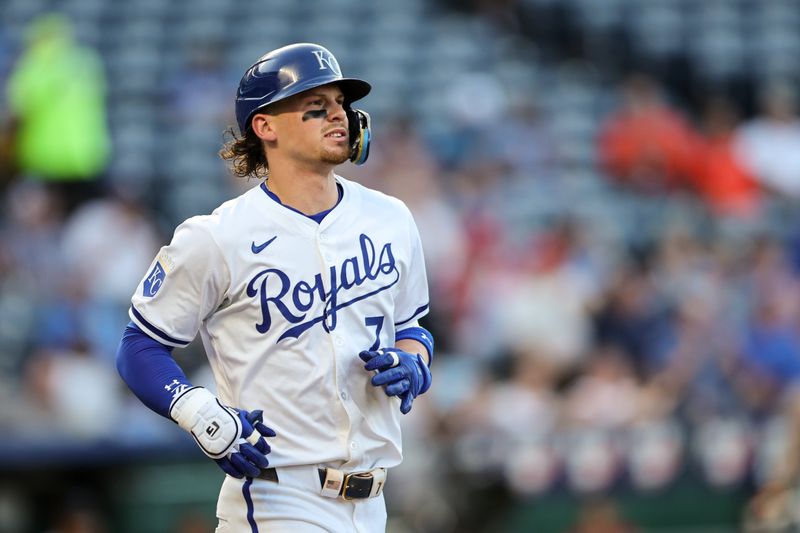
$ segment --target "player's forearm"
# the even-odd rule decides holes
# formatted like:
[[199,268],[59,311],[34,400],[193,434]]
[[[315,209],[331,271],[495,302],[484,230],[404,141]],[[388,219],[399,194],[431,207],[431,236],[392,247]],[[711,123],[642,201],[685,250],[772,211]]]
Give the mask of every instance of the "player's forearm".
[[169,410],[173,395],[180,388],[191,387],[191,384],[182,370],[172,357],[170,348],[154,340],[145,334],[133,324],[129,324],[124,333],[117,352],[117,368],[120,375],[131,390],[148,408],[169,419]]
[[395,346],[404,351],[411,353],[419,353],[425,362],[429,367],[433,359],[434,341],[432,334],[426,329],[420,326],[416,322],[409,327],[404,328],[396,332],[395,337]]
[[416,353],[420,354],[427,365],[430,365],[430,355],[426,347],[421,342],[411,339],[404,339],[396,341],[396,347],[402,350],[413,354]]

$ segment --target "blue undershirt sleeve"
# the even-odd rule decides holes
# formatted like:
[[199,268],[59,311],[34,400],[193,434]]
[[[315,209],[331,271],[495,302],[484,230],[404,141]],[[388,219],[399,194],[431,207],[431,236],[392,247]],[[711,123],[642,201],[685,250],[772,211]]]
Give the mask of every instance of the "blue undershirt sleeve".
[[119,374],[131,390],[148,408],[169,419],[169,408],[175,393],[192,386],[185,374],[171,355],[172,348],[153,339],[131,322],[125,329],[117,351],[116,363]]
[[395,342],[404,339],[412,339],[418,341],[426,347],[429,357],[429,367],[432,363],[434,354],[434,340],[430,331],[420,326],[415,322],[413,326],[402,329],[396,332],[395,337]]

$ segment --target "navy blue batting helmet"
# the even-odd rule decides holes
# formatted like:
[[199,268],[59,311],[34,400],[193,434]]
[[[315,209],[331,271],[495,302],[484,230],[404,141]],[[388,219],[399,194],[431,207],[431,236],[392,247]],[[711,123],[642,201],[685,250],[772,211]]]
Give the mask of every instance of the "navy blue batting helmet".
[[343,77],[337,61],[331,52],[319,45],[310,43],[299,43],[286,46],[267,53],[247,69],[239,84],[235,106],[237,121],[240,133],[244,135],[249,127],[252,116],[259,110],[270,104],[309,89],[335,82],[340,88],[345,98],[346,108],[351,103],[364,97],[371,91],[371,85],[363,80]]

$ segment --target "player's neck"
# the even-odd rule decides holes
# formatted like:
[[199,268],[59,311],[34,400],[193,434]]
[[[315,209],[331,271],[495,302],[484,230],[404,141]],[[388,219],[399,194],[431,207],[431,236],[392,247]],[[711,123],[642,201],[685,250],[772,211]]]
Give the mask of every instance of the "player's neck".
[[330,209],[335,206],[338,200],[338,190],[336,186],[333,169],[325,175],[311,172],[303,173],[296,170],[291,175],[270,170],[267,186],[271,192],[278,196],[282,204],[293,208],[307,215],[312,215]]

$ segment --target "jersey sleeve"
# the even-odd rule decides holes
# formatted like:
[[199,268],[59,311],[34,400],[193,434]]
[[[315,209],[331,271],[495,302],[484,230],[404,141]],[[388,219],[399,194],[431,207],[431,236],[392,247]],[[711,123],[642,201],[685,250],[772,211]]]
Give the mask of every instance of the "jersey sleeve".
[[182,347],[188,345],[196,335],[204,319],[217,309],[225,297],[230,284],[229,270],[222,254],[214,238],[200,221],[200,216],[184,222],[177,228],[170,244],[162,248],[154,259],[132,298],[132,304],[129,314],[133,322],[154,339],[168,346]]
[[408,212],[409,222],[410,256],[404,274],[405,279],[399,288],[395,301],[395,329],[398,330],[409,325],[427,314],[429,309],[429,294],[425,264],[420,236],[410,212]]

